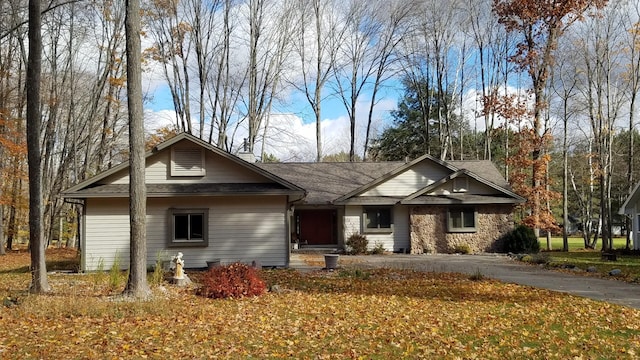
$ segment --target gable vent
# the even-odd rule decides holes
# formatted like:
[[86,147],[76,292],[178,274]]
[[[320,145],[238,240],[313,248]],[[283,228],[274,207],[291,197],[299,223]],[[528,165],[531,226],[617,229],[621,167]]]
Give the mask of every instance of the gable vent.
[[202,148],[173,148],[171,155],[172,156],[171,163],[171,176],[205,176],[204,152]]

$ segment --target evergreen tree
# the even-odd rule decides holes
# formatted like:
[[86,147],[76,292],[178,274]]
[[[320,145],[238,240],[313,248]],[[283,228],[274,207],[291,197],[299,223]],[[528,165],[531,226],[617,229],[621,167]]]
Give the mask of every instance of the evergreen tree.
[[[439,97],[435,89],[427,89],[425,81],[421,82],[419,88],[409,81],[404,82],[405,93],[396,110],[391,113],[393,118],[393,125],[382,132],[379,137],[374,139],[370,148],[371,159],[378,161],[394,161],[410,159],[414,159],[425,154],[429,154],[437,158],[441,157],[445,143],[444,139],[451,138],[454,149],[450,149],[451,154],[462,157],[475,151],[475,143],[469,145],[466,137],[472,134],[467,123],[461,117],[455,113],[457,106],[454,102],[454,95],[449,93]],[[438,119],[447,119],[447,126],[439,126]],[[443,109],[448,109],[449,113],[444,116],[442,114]],[[447,103],[445,107],[440,99],[444,99]],[[443,129],[449,129],[445,134]],[[464,142],[463,146],[459,145]]]

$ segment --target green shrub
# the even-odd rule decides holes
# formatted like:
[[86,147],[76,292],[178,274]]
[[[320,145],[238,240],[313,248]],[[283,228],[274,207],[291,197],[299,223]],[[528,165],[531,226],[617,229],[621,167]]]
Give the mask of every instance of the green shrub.
[[147,270],[152,272],[148,278],[148,280],[151,286],[158,286],[162,284],[165,280],[166,270],[169,270],[167,265],[169,261],[166,254],[163,252],[158,252],[156,256],[156,261],[152,268]]
[[539,253],[531,256],[531,261],[529,262],[536,264],[548,264],[551,260],[551,259],[548,253]]
[[364,254],[367,252],[368,241],[365,235],[354,233],[347,239],[346,244],[349,250],[348,252],[353,255],[357,255]]
[[162,284],[164,280],[165,273],[162,264],[161,260],[157,260],[153,268],[153,272],[151,273],[150,280],[149,279],[150,284],[154,286],[158,286]]
[[339,277],[346,278],[356,278],[364,280],[368,280],[371,276],[370,272],[359,269],[354,269],[356,270],[341,270],[338,274]]
[[235,263],[225,266],[218,266],[210,268],[203,278],[203,286],[197,291],[200,295],[211,298],[236,298],[256,296],[260,295],[266,292],[267,287],[256,269],[245,264],[239,263]]
[[96,267],[96,271],[92,274],[93,276],[94,286],[102,285],[105,282],[106,278],[105,270],[104,259],[100,258]]
[[475,272],[469,276],[469,280],[474,281],[481,281],[485,279],[485,277],[482,273],[478,267]]
[[109,287],[112,289],[116,289],[120,288],[123,283],[122,274],[120,267],[120,259],[117,253],[109,272]]
[[540,245],[533,229],[523,225],[519,225],[504,237],[504,248],[505,252],[516,253],[538,253],[540,250]]
[[380,255],[380,254],[384,254],[386,250],[383,244],[381,243],[377,243],[373,249],[371,250],[371,254]]
[[453,252],[457,254],[470,254],[471,252],[470,246],[467,244],[458,244],[453,248]]

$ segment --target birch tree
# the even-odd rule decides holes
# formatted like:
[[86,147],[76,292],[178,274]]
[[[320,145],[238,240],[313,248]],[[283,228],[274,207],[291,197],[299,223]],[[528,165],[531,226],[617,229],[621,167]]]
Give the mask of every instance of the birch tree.
[[498,22],[491,12],[491,1],[484,1],[468,0],[464,5],[466,12],[467,26],[463,28],[471,39],[477,57],[473,67],[471,76],[475,78],[476,91],[480,92],[477,101],[480,105],[476,112],[482,117],[484,123],[482,155],[478,154],[477,158],[488,160],[493,160],[493,136],[494,130],[498,125],[495,112],[491,111],[490,107],[485,108],[484,103],[492,103],[492,98],[499,96],[501,89],[507,90],[508,76],[511,72],[512,68],[506,60],[511,49],[511,39],[507,32],[500,31]]
[[[635,146],[634,140],[636,131],[635,127],[636,121],[636,111],[638,96],[640,89],[640,22],[637,21],[640,17],[640,5],[635,1],[632,7],[632,11],[627,12],[625,18],[628,25],[627,30],[631,44],[628,55],[628,65],[627,70],[623,75],[628,83],[628,93],[629,105],[628,128],[629,136],[627,150],[627,161],[628,165],[627,170],[627,174],[628,194],[630,195],[635,185],[636,180],[634,176],[634,160],[635,154],[634,150]],[[625,218],[625,226],[627,230],[626,237],[626,247],[628,250],[631,246],[631,236],[632,222],[630,218]]]
[[193,29],[191,24],[183,20],[183,12],[180,6],[181,2],[177,0],[161,1],[151,1],[147,13],[147,19],[154,41],[154,46],[146,51],[152,54],[152,58],[162,64],[163,75],[170,91],[177,118],[177,126],[179,130],[192,134],[193,128],[191,117],[191,76],[189,66],[192,45],[188,36]]
[[380,4],[375,16],[375,20],[381,24],[381,28],[376,37],[372,46],[373,55],[373,67],[371,91],[365,134],[363,154],[363,160],[366,160],[370,139],[375,105],[377,104],[379,92],[386,81],[399,72],[393,70],[393,65],[398,61],[396,50],[402,39],[408,32],[410,16],[418,9],[413,2],[407,1],[405,2],[393,2]]
[[338,97],[343,104],[349,119],[349,136],[350,142],[349,161],[355,161],[356,155],[355,151],[356,137],[356,120],[358,100],[374,71],[374,61],[369,44],[374,40],[381,30],[381,25],[374,18],[374,9],[368,2],[352,0],[343,5],[343,16],[345,23],[345,36],[339,50],[339,64],[335,67],[333,84]]
[[[585,51],[590,51],[583,54],[584,67],[585,71],[582,86],[585,104],[588,111],[591,132],[593,136],[595,148],[594,153],[595,166],[599,188],[602,250],[613,250],[612,235],[611,182],[612,177],[613,143],[615,121],[621,115],[623,106],[626,105],[626,100],[622,95],[626,92],[621,88],[622,82],[618,79],[622,58],[622,52],[616,44],[620,43],[620,37],[623,33],[619,20],[618,13],[623,10],[613,4],[600,17],[591,19],[584,30],[593,35],[583,42]],[[592,248],[596,243],[591,243]]]
[[298,9],[300,20],[294,45],[294,51],[300,59],[301,81],[294,80],[290,81],[298,91],[302,92],[313,112],[315,122],[316,144],[316,161],[320,162],[323,158],[322,137],[322,104],[324,100],[323,92],[335,66],[338,47],[344,35],[345,28],[341,26],[340,22],[333,9],[338,4],[333,0],[328,1],[316,0],[308,2],[301,2]]
[[220,36],[215,53],[215,68],[208,79],[208,84],[211,89],[208,93],[208,101],[211,113],[211,120],[209,136],[209,142],[214,144],[214,137],[216,146],[230,152],[232,144],[228,141],[228,131],[231,127],[236,116],[236,107],[240,101],[241,91],[245,85],[247,78],[247,71],[239,71],[232,60],[232,36],[238,22],[233,16],[232,9],[233,1],[225,0],[222,9],[222,23],[220,27]]
[[265,135],[269,127],[268,124],[269,114],[281,88],[283,67],[291,50],[291,40],[292,34],[290,30],[293,26],[293,13],[289,12],[290,1],[278,3],[272,0],[249,0],[248,19],[249,27],[248,62],[247,75],[248,83],[245,103],[248,132],[247,144],[249,152],[253,152],[261,131],[263,132],[262,153],[264,153]]

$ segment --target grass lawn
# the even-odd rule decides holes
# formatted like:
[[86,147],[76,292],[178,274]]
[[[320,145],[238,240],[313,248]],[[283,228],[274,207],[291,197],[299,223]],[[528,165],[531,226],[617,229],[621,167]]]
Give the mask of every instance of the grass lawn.
[[[584,250],[584,242],[583,238],[579,237],[569,237],[568,240],[569,247],[569,251]],[[551,242],[552,250],[562,250],[563,246],[563,237],[551,237]],[[626,245],[626,238],[622,237],[615,237],[614,240],[614,249],[624,248]],[[540,237],[539,240],[542,249],[546,249],[546,237]],[[597,245],[598,250],[602,245],[600,239]]]
[[[552,247],[553,251],[543,251],[541,255],[549,267],[554,268],[566,268],[572,265],[577,267],[582,270],[586,270],[590,267],[595,267],[596,272],[587,274],[588,275],[610,277],[609,272],[614,269],[620,269],[622,273],[616,277],[619,279],[630,282],[640,283],[640,256],[636,255],[620,254],[617,255],[617,261],[611,261],[603,260],[601,251],[599,249],[584,249],[584,244],[582,238],[569,238],[569,252],[562,252],[562,237],[554,237],[552,240]],[[625,247],[626,243],[626,238],[614,238],[614,249],[621,249]],[[541,248],[546,249],[546,238],[540,238]]]
[[[33,296],[24,292],[28,285],[29,275],[25,270],[29,262],[27,253],[12,253],[0,259],[0,295],[5,305],[0,308],[0,358],[35,359],[135,358],[238,359],[366,359],[467,358],[498,359],[637,358],[640,353],[640,311],[568,295],[488,280],[473,281],[467,276],[452,274],[420,273],[404,270],[344,270],[303,274],[290,270],[261,271],[261,275],[270,286],[278,284],[278,290],[256,298],[214,300],[196,296],[193,288],[178,288],[168,284],[153,285],[154,299],[144,302],[123,301],[116,296],[125,284],[117,284],[110,274],[52,274],[48,276],[54,292],[44,296]],[[51,266],[68,262],[75,254],[56,250],[47,254]],[[189,273],[196,282],[202,273]]]

